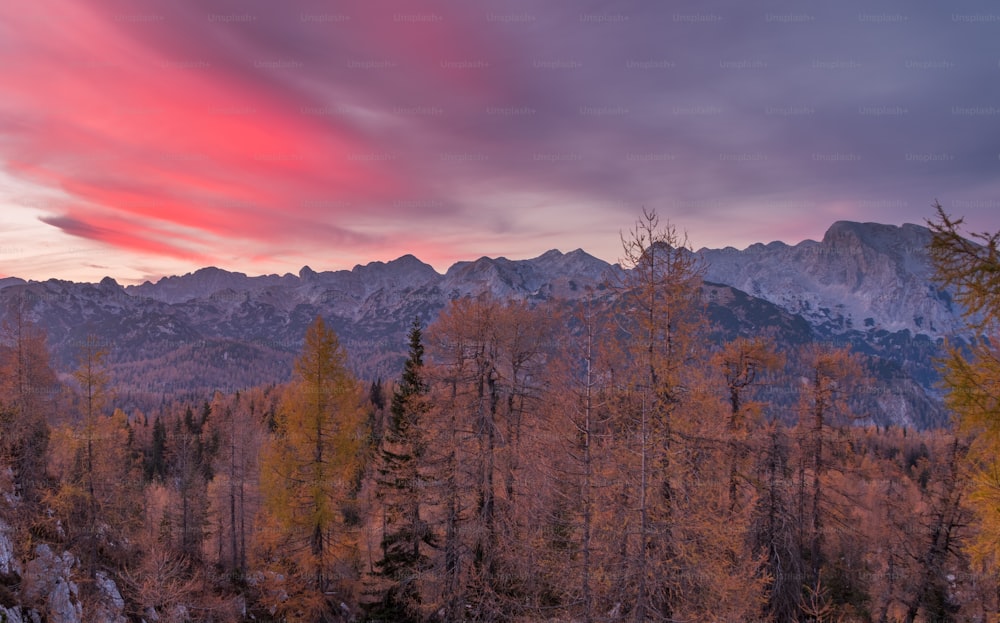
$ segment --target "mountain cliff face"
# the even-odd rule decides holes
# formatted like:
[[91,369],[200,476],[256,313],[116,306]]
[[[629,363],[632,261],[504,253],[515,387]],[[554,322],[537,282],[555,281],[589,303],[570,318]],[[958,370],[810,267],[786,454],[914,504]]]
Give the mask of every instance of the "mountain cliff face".
[[963,323],[948,294],[932,283],[932,270],[927,250],[932,233],[924,227],[908,224],[899,227],[870,223],[841,222],[832,225],[820,242],[806,241],[792,247],[780,242],[753,245],[742,251],[730,248],[718,250],[704,249],[699,252],[705,267],[707,280],[727,284],[776,304],[793,314],[800,315],[822,331],[839,335],[852,330],[898,331],[905,330],[935,338],[962,331]]
[[[405,331],[415,316],[430,323],[451,299],[488,292],[498,297],[542,301],[555,298],[577,301],[591,289],[600,293],[621,269],[578,250],[566,254],[552,250],[534,259],[514,261],[501,258],[456,263],[443,275],[411,255],[333,272],[317,272],[306,266],[296,275],[249,276],[213,268],[124,288],[108,277],[97,285],[61,281],[29,282],[9,278],[0,283],[0,298],[6,315],[19,300],[48,334],[56,365],[63,371],[72,370],[79,347],[88,334],[96,334],[108,346],[119,397],[125,407],[149,408],[171,398],[202,398],[218,389],[224,392],[287,379],[307,325],[319,314],[338,332],[359,373],[368,379],[397,377],[405,349]],[[941,337],[964,326],[950,296],[933,285],[927,251],[930,231],[915,225],[894,226],[837,222],[820,242],[756,244],[746,249],[701,250],[711,321],[719,328],[716,339],[771,328],[783,349],[816,339],[848,344],[868,357],[881,382],[874,421],[922,426],[944,424],[932,358],[940,353]]]

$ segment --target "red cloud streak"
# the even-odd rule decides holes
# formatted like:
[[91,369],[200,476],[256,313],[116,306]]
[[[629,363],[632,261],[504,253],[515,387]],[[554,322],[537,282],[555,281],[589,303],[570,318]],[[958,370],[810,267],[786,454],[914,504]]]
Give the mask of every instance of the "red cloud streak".
[[385,150],[336,118],[308,113],[305,100],[296,108],[293,96],[280,95],[269,75],[245,77],[246,72],[269,73],[268,65],[232,69],[213,62],[178,63],[166,60],[160,51],[143,46],[122,24],[70,0],[49,0],[35,10],[5,10],[11,17],[2,73],[4,100],[0,105],[0,131],[9,137],[0,147],[7,170],[42,187],[61,190],[68,199],[50,203],[43,221],[69,234],[143,252],[202,261],[212,259],[191,249],[213,238],[280,243],[333,237],[343,245],[371,243],[373,237],[350,231],[349,221],[368,205],[386,205],[407,191]]

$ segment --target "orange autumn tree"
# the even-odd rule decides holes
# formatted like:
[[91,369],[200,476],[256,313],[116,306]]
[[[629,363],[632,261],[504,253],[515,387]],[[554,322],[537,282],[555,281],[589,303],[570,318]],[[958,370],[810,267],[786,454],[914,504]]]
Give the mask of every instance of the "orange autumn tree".
[[929,251],[934,264],[939,285],[950,288],[963,310],[969,329],[974,335],[967,340],[953,339],[948,346],[948,353],[942,362],[943,381],[947,391],[946,404],[954,414],[959,431],[970,438],[971,445],[965,463],[970,483],[969,502],[977,517],[976,533],[968,546],[969,553],[982,574],[990,579],[1000,596],[1000,460],[1000,349],[997,338],[1000,333],[1000,233],[967,233],[963,227],[963,219],[949,216],[940,204],[935,204],[936,220],[927,222],[933,234]]
[[264,504],[261,542],[257,545],[260,562],[268,573],[266,602],[287,621],[325,621],[350,589],[347,582],[354,573],[354,521],[349,505],[357,472],[362,420],[360,385],[346,366],[346,355],[335,333],[318,316],[307,330],[302,353],[295,362],[293,379],[287,389],[276,419],[274,435],[263,452],[261,482]]
[[613,544],[624,530],[616,483],[618,465],[611,440],[613,424],[609,403],[611,371],[617,363],[607,342],[611,320],[602,312],[592,288],[588,288],[588,295],[577,308],[564,315],[568,320],[559,334],[559,346],[547,367],[552,389],[544,400],[549,416],[540,419],[545,450],[536,453],[543,474],[536,497],[546,512],[536,526],[533,541],[550,593],[557,596],[565,618],[591,623],[615,606],[612,576],[620,564]]
[[0,465],[9,466],[13,477],[13,488],[28,505],[34,507],[42,494],[45,477],[45,464],[49,433],[45,414],[52,412],[54,400],[59,391],[59,382],[50,365],[45,332],[28,318],[27,302],[22,292],[11,302],[10,318],[0,325],[0,431]]
[[675,533],[678,521],[676,490],[680,474],[674,461],[678,455],[677,416],[688,395],[687,376],[694,364],[691,354],[702,325],[699,300],[701,273],[684,237],[669,222],[662,226],[655,211],[645,210],[631,231],[622,234],[623,256],[619,263],[625,270],[613,288],[618,296],[626,364],[621,371],[614,408],[618,422],[616,440],[623,469],[619,483],[623,508],[630,509],[624,524],[633,526],[623,531],[622,562],[618,583],[621,605],[633,604],[629,616],[638,622],[657,612],[663,619],[670,619],[677,604],[676,570],[680,568]]
[[[835,561],[830,561],[826,539],[830,524],[850,527],[843,514],[843,506],[834,501],[834,491],[829,486],[829,472],[836,471],[837,452],[830,437],[832,428],[846,423],[853,417],[849,402],[865,375],[859,359],[848,347],[837,348],[827,344],[814,344],[803,348],[805,373],[800,379],[799,419],[800,449],[798,479],[798,493],[800,548],[808,565],[804,586],[808,598],[804,608],[822,609],[828,601],[823,592],[824,573]],[[818,611],[805,610],[806,614],[820,619]]]

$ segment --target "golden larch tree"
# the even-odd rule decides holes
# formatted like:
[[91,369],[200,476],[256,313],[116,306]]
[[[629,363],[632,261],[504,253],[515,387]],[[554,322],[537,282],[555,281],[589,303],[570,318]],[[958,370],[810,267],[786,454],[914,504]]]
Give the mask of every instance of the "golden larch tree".
[[959,431],[971,438],[965,466],[970,472],[969,502],[978,517],[978,531],[968,546],[969,552],[982,573],[995,579],[1000,568],[1000,349],[998,340],[1000,323],[1000,232],[968,234],[962,230],[963,219],[949,216],[940,204],[935,203],[936,219],[928,223],[934,235],[929,249],[939,284],[954,293],[955,300],[960,304],[973,336],[951,340],[942,367],[944,384],[947,391],[946,404],[954,414]]
[[263,452],[261,482],[264,499],[263,536],[257,552],[269,572],[269,601],[289,621],[323,621],[328,617],[333,605],[346,598],[347,582],[354,573],[354,534],[357,522],[349,505],[357,473],[362,421],[360,386],[346,366],[346,355],[335,333],[318,316],[306,332],[303,350],[294,365],[294,374],[276,418],[276,431]]

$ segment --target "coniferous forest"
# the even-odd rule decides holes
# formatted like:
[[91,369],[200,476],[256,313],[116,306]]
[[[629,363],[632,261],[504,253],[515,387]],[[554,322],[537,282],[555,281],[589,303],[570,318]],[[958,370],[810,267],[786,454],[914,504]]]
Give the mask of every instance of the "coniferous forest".
[[122,412],[106,361],[112,345],[97,339],[82,342],[72,379],[60,380],[50,363],[45,334],[26,313],[14,313],[3,328],[0,356],[0,621],[216,622],[453,621],[895,622],[996,621],[1000,615],[1000,359],[994,338],[1000,316],[1000,234],[967,237],[960,220],[937,208],[931,252],[942,287],[952,288],[981,340],[952,348],[940,365],[954,425],[944,431],[872,426],[863,398],[879,389],[864,361],[848,348],[818,343],[784,351],[768,333],[713,341],[698,268],[676,228],[647,211],[623,237],[621,277],[577,301],[533,303],[485,296],[456,298],[433,322],[411,324],[406,361],[394,379],[358,379],[335,331],[319,316],[308,327],[289,382],[166,405],[153,412]]

